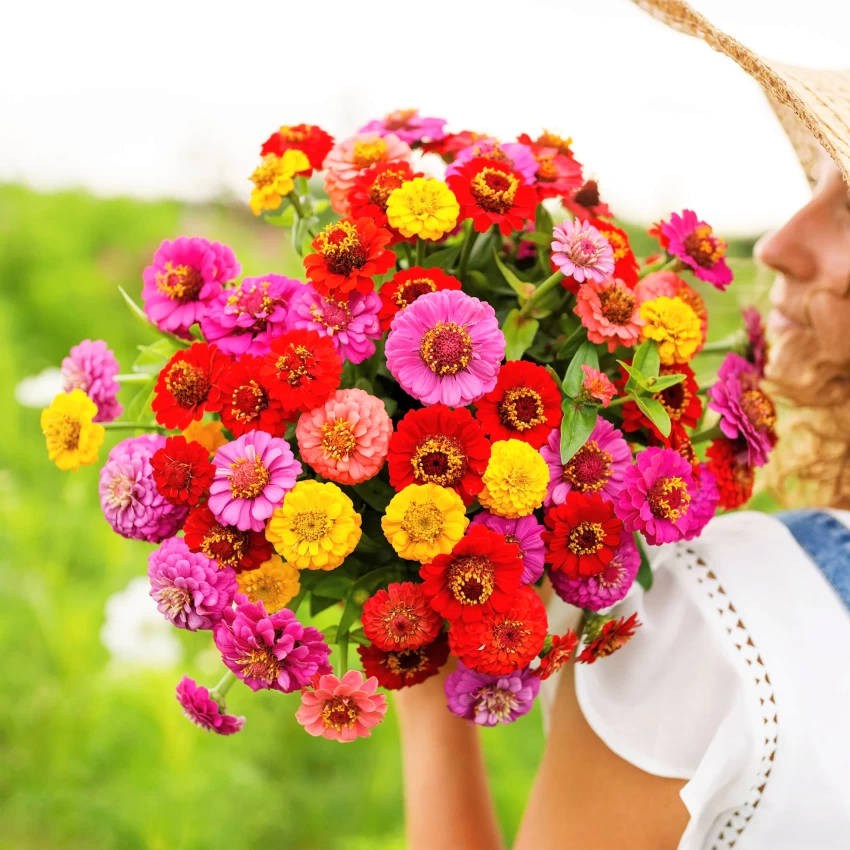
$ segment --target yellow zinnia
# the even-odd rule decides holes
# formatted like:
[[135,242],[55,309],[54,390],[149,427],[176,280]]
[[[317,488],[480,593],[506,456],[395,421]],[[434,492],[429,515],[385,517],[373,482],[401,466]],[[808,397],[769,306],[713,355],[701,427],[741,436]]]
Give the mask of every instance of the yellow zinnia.
[[493,513],[506,518],[515,519],[528,515],[543,504],[549,481],[549,470],[547,464],[539,452],[526,442],[514,439],[493,442],[491,456],[483,477],[484,488],[478,495],[479,503]]
[[280,158],[272,153],[264,156],[261,165],[254,171],[249,179],[254,183],[255,187],[252,191],[250,201],[250,208],[255,215],[259,215],[263,210],[275,210],[280,205],[282,198],[294,190],[294,178],[297,174],[309,170],[311,166],[307,157],[302,151],[295,149],[287,149]]
[[390,194],[387,203],[387,216],[389,225],[408,237],[417,236],[426,240],[438,240],[455,227],[461,209],[454,194],[444,182],[432,179],[418,177],[404,183]]
[[455,491],[432,483],[421,485],[411,484],[395,495],[388,505],[381,523],[385,536],[401,558],[418,561],[423,564],[430,563],[437,555],[450,552],[463,535],[469,523],[462,499]]
[[188,441],[196,441],[208,451],[210,455],[214,455],[219,447],[229,442],[223,433],[223,424],[218,420],[206,422],[194,421],[185,429],[181,431],[182,436]]
[[266,537],[285,560],[299,569],[314,569],[331,570],[341,565],[346,557],[354,550],[361,538],[361,516],[354,510],[352,501],[337,485],[330,482],[321,483],[313,479],[299,482],[285,497],[282,506],[274,510],[266,529]]
[[81,389],[75,389],[68,394],[62,393],[56,396],[50,406],[42,411],[40,422],[46,441],[49,459],[54,461],[57,467],[62,470],[76,470],[82,465],[94,464],[98,458],[98,450],[104,441],[105,431],[103,426],[92,421],[97,412],[97,407]]
[[273,554],[270,559],[261,564],[259,568],[240,572],[237,576],[239,591],[247,596],[252,603],[262,600],[267,611],[272,613],[286,606],[300,592],[299,572],[294,566],[282,560],[279,555]]
[[664,296],[642,303],[640,310],[641,317],[646,323],[641,330],[645,339],[657,340],[660,360],[663,365],[688,362],[694,355],[702,340],[700,320],[693,308],[678,297],[671,298]]

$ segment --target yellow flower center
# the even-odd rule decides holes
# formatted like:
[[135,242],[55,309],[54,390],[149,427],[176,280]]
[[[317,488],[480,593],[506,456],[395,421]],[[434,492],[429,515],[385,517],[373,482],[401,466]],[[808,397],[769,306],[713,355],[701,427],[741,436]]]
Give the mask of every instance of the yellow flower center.
[[471,180],[471,192],[478,206],[490,212],[505,214],[513,204],[519,184],[518,178],[511,174],[492,167],[485,167]]
[[396,170],[388,169],[377,176],[370,189],[370,202],[379,207],[382,211],[386,212],[387,205],[390,194],[396,189],[403,185],[405,181],[406,172],[402,170]]
[[683,240],[686,252],[701,268],[711,268],[725,256],[727,248],[726,242],[721,238],[714,235],[712,229],[709,225],[700,225]]
[[691,498],[685,483],[679,476],[666,476],[658,479],[649,491],[648,498],[650,509],[655,517],[675,521],[682,517],[688,510]]
[[408,640],[418,632],[421,632],[420,623],[422,618],[409,606],[400,604],[387,610],[381,618],[385,635],[397,643]]
[[165,378],[165,385],[180,406],[191,407],[199,404],[206,400],[210,387],[210,381],[204,370],[183,360],[177,360],[170,367]]
[[126,475],[120,474],[111,479],[107,487],[107,495],[106,499],[109,506],[114,508],[119,507],[126,508],[130,503],[132,499],[132,492],[135,482]]
[[247,288],[241,288],[228,298],[226,312],[235,316],[249,315],[257,318],[254,329],[263,330],[266,324],[265,320],[270,316],[275,306],[275,300],[268,295],[269,283],[265,280],[258,284],[254,284]]
[[496,623],[493,628],[493,643],[495,647],[507,653],[511,654],[515,653],[523,646],[525,639],[532,631],[521,621],[517,621],[504,619]]
[[64,413],[59,413],[52,416],[45,429],[46,440],[50,448],[57,447],[67,451],[76,450],[79,446],[81,430],[81,419]]
[[204,282],[200,271],[184,264],[174,266],[170,261],[165,264],[165,270],[156,274],[156,285],[159,291],[166,295],[171,299],[183,303],[194,300],[198,297]]
[[451,488],[465,473],[467,466],[467,457],[460,444],[456,439],[438,435],[428,437],[417,445],[411,457],[411,464],[416,482],[428,482]]
[[268,407],[268,399],[264,389],[252,379],[247,383],[235,388],[231,398],[231,415],[238,421],[249,421],[255,419],[262,411]]
[[251,175],[250,179],[254,184],[257,190],[261,190],[269,188],[274,185],[276,181],[284,175],[283,159],[273,154],[268,154],[263,157],[261,164],[254,171]]
[[583,492],[594,492],[602,489],[611,477],[613,459],[610,453],[600,449],[596,441],[589,441],[579,449],[573,457],[564,467],[563,478],[571,484],[574,489]]
[[174,586],[168,586],[157,591],[155,597],[157,601],[162,603],[166,608],[169,616],[172,618],[176,617],[191,602],[188,591]]
[[399,130],[407,128],[411,120],[417,113],[417,109],[407,109],[403,110],[397,110],[388,114],[384,120],[384,125],[386,129],[393,130]]
[[408,649],[397,651],[390,651],[387,655],[383,662],[391,672],[404,678],[421,671],[427,667],[428,659],[426,652],[421,648],[417,649]]
[[406,510],[401,523],[401,527],[415,543],[424,542],[433,544],[443,531],[444,518],[441,512],[433,502],[428,501],[424,503],[412,503]]
[[276,680],[281,670],[281,663],[274,655],[272,647],[261,644],[258,648],[239,658],[237,662],[242,668],[244,676],[270,683]]
[[570,146],[573,141],[571,137],[562,137],[554,133],[544,130],[537,140],[537,144],[542,147],[554,148],[564,155],[569,155],[570,151]]
[[494,569],[488,558],[468,555],[457,558],[449,569],[447,580],[448,586],[457,601],[464,605],[474,605],[485,604],[495,590]]
[[355,142],[352,154],[353,163],[358,170],[365,169],[374,164],[382,161],[386,158],[387,146],[385,142],[380,137],[373,140],[359,140]]
[[231,466],[230,488],[232,496],[239,499],[254,499],[259,495],[270,481],[270,473],[258,457],[252,461],[247,458],[238,458]]
[[553,182],[557,179],[558,173],[554,160],[554,154],[543,153],[535,156],[537,163],[537,168],[536,177],[539,182]]
[[201,543],[201,549],[206,556],[216,561],[220,568],[231,567],[236,568],[244,556],[247,540],[247,533],[234,528],[230,528],[217,524],[204,537]]
[[314,379],[309,370],[314,361],[313,354],[303,346],[290,345],[288,350],[280,355],[276,362],[277,377],[293,386],[301,386],[302,380],[307,381]]
[[322,446],[326,457],[338,460],[347,459],[353,452],[358,444],[353,432],[354,424],[344,419],[339,419],[332,422],[325,422],[322,426]]
[[329,335],[347,329],[352,317],[348,305],[343,302],[339,302],[332,299],[326,299],[326,304],[322,307],[314,303],[310,307],[310,312],[315,322],[322,325],[329,331]]
[[324,538],[333,526],[333,522],[324,511],[304,511],[294,517],[291,524],[293,533],[302,541],[315,542]]
[[347,697],[338,696],[326,701],[322,711],[323,725],[327,728],[332,728],[339,732],[344,728],[352,728],[359,714],[359,707]]
[[636,299],[633,293],[618,285],[613,284],[600,290],[598,294],[600,302],[602,315],[613,324],[623,326],[629,324],[635,311]]
[[523,432],[546,422],[546,417],[544,407],[540,393],[529,387],[521,386],[508,389],[498,405],[498,413],[500,420],[504,426]]
[[465,328],[453,322],[449,323],[438,322],[431,328],[424,333],[420,345],[420,356],[433,373],[441,375],[454,374],[466,368],[472,356],[473,350],[472,340]]
[[247,596],[252,603],[263,601],[267,611],[272,613],[281,609],[289,602],[292,596],[289,591],[293,586],[279,566],[273,560],[264,564],[258,569],[241,572],[237,577],[239,590]]
[[283,141],[290,143],[298,143],[306,141],[309,137],[309,132],[311,129],[311,125],[303,125],[303,128],[297,128],[284,125],[280,127],[279,133]]
[[571,530],[568,538],[567,547],[576,555],[587,555],[596,553],[602,548],[605,534],[602,524],[584,521]]
[[395,304],[401,309],[405,308],[422,295],[436,291],[436,283],[431,278],[416,278],[405,282],[400,285],[395,293],[394,298]]
[[776,412],[773,402],[764,392],[758,389],[751,389],[744,392],[741,401],[742,408],[746,416],[756,429],[765,430],[774,427],[776,422]]
[[316,239],[316,247],[323,256],[329,270],[334,274],[347,276],[354,270],[362,268],[367,259],[367,252],[361,241],[359,233],[353,222],[344,220],[326,226]]

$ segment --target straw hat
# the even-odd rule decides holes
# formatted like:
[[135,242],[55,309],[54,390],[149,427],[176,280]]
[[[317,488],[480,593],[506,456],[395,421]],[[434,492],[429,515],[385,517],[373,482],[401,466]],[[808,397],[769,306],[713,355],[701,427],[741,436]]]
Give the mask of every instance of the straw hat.
[[632,0],[641,8],[673,28],[704,40],[716,51],[726,54],[764,87],[771,104],[793,145],[810,181],[814,178],[819,143],[832,157],[842,172],[846,183],[850,186],[850,69],[832,70],[817,70],[769,61],[760,57],[736,40],[718,29],[682,0]]

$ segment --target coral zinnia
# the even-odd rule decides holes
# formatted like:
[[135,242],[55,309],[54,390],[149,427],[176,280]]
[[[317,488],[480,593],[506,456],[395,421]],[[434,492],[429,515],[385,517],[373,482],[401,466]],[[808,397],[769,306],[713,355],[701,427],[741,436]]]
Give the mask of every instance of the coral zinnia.
[[443,621],[431,606],[423,585],[410,582],[390,583],[386,590],[380,589],[364,603],[361,619],[366,637],[380,649],[386,652],[395,650],[416,649],[435,640],[442,629]]
[[531,149],[537,164],[537,169],[535,177],[535,186],[537,194],[540,199],[551,198],[569,194],[581,187],[583,181],[581,165],[573,158],[560,153],[556,148],[533,145]]
[[590,281],[601,283],[614,272],[613,249],[604,236],[594,227],[586,221],[566,221],[554,227],[552,244],[552,262],[565,276],[579,283]]
[[484,489],[478,494],[481,505],[497,515],[509,518],[518,518],[529,514],[543,504],[549,479],[549,468],[540,453],[527,443],[516,439],[496,441],[492,446],[491,458],[483,477]]
[[263,531],[241,530],[235,526],[221,525],[207,505],[202,505],[191,510],[184,524],[184,539],[191,552],[200,552],[217,562],[220,568],[232,567],[237,573],[246,570],[254,570],[271,557],[273,551],[271,542],[267,541]]
[[551,431],[560,425],[562,417],[560,390],[544,367],[525,361],[508,361],[500,368],[495,388],[476,402],[476,418],[481,422],[485,432],[493,441],[519,439],[538,449],[546,442]]
[[176,697],[183,709],[185,716],[198,727],[222,735],[230,735],[241,731],[244,726],[245,718],[225,713],[224,703],[219,703],[210,696],[210,692],[206,687],[200,686],[192,679],[184,675],[178,684],[176,690]]
[[106,341],[86,339],[70,349],[69,355],[62,360],[62,369],[63,387],[66,393],[76,389],[82,390],[93,401],[97,408],[97,413],[92,419],[96,422],[109,422],[115,420],[123,412],[123,407],[117,400],[117,395],[121,386],[113,379],[119,373],[119,364],[114,354],[107,346]]
[[503,675],[495,676],[479,673],[469,669],[461,661],[457,670],[448,676],[445,685],[448,708],[454,715],[481,725],[491,727],[503,723],[510,723],[529,712],[539,692],[540,680],[532,671],[526,668]]
[[669,222],[662,223],[661,232],[668,241],[667,251],[689,266],[697,277],[710,283],[723,292],[732,281],[733,275],[725,259],[727,247],[726,242],[714,234],[711,226],[698,219],[697,215],[691,210],[684,210],[681,216],[672,214]]
[[465,407],[453,410],[441,404],[409,411],[398,424],[390,439],[387,459],[390,483],[398,492],[410,484],[433,483],[454,489],[468,505],[483,486],[482,477],[490,457],[491,447],[480,425]]
[[318,170],[322,168],[324,161],[334,143],[333,137],[316,125],[300,124],[288,126],[283,125],[264,142],[261,149],[261,155],[274,154],[279,157],[283,156],[285,151],[291,149],[299,150],[306,155],[310,163],[311,171],[305,172],[305,176],[310,176],[312,169]]
[[422,295],[437,291],[461,289],[461,281],[438,268],[426,269],[418,266],[414,266],[396,273],[393,278],[382,286],[380,292],[382,306],[378,317],[383,331],[389,330],[393,319],[397,313],[403,310]]
[[504,356],[505,340],[494,311],[490,305],[460,291],[445,290],[421,296],[394,319],[385,347],[388,368],[406,393],[428,405],[440,402],[451,407],[463,407],[475,401],[495,387],[500,363]]
[[105,428],[93,421],[99,410],[94,402],[80,389],[75,389],[68,393],[60,393],[54,398],[49,407],[41,411],[40,426],[46,440],[48,456],[60,470],[77,470],[82,465],[89,465],[97,462],[99,448],[105,439]]
[[579,663],[594,663],[597,659],[609,656],[624,646],[634,635],[637,628],[642,625],[637,620],[637,613],[633,613],[628,619],[622,617],[618,620],[611,618],[602,625],[591,640],[587,643],[577,659]]
[[608,407],[612,399],[616,394],[616,390],[612,382],[605,373],[586,364],[582,364],[582,370],[585,376],[582,381],[582,392],[584,392],[590,401],[601,403],[604,408]]
[[755,475],[753,467],[748,464],[748,448],[744,439],[730,440],[723,437],[712,442],[706,453],[708,459],[707,468],[714,474],[719,495],[719,506],[726,510],[734,510],[744,505],[752,497]]
[[[414,172],[409,163],[401,161],[379,163],[358,174],[348,195],[348,200],[350,207],[350,216],[354,219],[365,217],[373,220],[378,227],[388,228],[386,211],[390,194],[404,183],[414,178],[423,176],[422,172]],[[393,242],[399,241],[402,237],[395,232]]]
[[448,659],[449,649],[447,636],[443,632],[432,642],[414,649],[384,651],[374,644],[357,648],[365,674],[377,678],[379,685],[388,690],[398,690],[404,687],[416,685],[437,674]]
[[612,217],[613,213],[607,204],[601,198],[598,181],[594,179],[590,179],[573,192],[566,195],[562,198],[562,205],[579,220],[597,220],[604,217]]
[[422,239],[436,241],[455,228],[460,212],[460,207],[454,194],[446,183],[432,178],[416,177],[404,183],[390,194],[387,204],[386,213],[389,226],[400,232],[405,237],[418,237]]
[[641,328],[644,324],[636,296],[624,282],[613,277],[601,282],[588,280],[577,291],[575,311],[587,331],[588,340],[597,344],[607,344],[609,353],[613,353],[619,346],[634,347],[640,339]]
[[231,362],[230,357],[220,351],[216,345],[195,342],[188,349],[177,351],[159,373],[154,390],[154,396],[151,406],[158,423],[169,429],[184,429],[194,420],[202,419],[212,389]]
[[443,139],[445,135],[444,128],[447,120],[440,118],[419,116],[419,109],[404,109],[391,112],[382,119],[376,119],[369,122],[357,132],[363,133],[374,132],[382,136],[393,133],[410,145],[420,144],[424,142],[435,142]]
[[360,737],[369,737],[373,727],[382,722],[387,710],[386,695],[375,693],[379,681],[374,676],[365,680],[361,671],[350,670],[340,679],[331,674],[317,675],[312,679],[312,689],[305,688],[302,692],[302,704],[296,712],[296,718],[310,735],[340,742],[351,742]]
[[477,513],[472,520],[471,527],[479,523],[503,536],[506,543],[513,543],[520,547],[520,557],[523,563],[523,571],[520,580],[522,584],[530,584],[535,582],[541,577],[544,570],[544,557],[545,549],[542,538],[543,527],[536,519],[533,514],[515,519],[509,519],[493,514],[486,509]]
[[595,575],[603,571],[613,558],[620,545],[623,534],[623,522],[615,513],[614,504],[595,492],[582,492],[573,490],[568,493],[564,502],[549,509],[543,519],[548,529],[542,533],[547,548],[545,561],[550,564],[552,572],[562,572],[571,578]]
[[309,480],[297,482],[283,500],[283,504],[273,512],[266,528],[266,535],[283,558],[299,569],[331,570],[341,565],[346,557],[355,549],[361,537],[361,515],[354,511],[352,500],[334,483]]
[[541,680],[546,680],[559,671],[570,659],[578,643],[578,638],[575,632],[570,629],[562,636],[554,635],[550,637],[551,642],[547,652],[544,644],[544,654],[539,665],[534,672]]
[[671,298],[662,296],[653,300],[644,302],[640,307],[640,316],[644,323],[642,331],[644,339],[652,339],[657,341],[660,360],[663,365],[689,362],[703,342],[700,321],[693,308],[678,297]]
[[237,577],[238,591],[245,595],[251,603],[262,601],[267,611],[273,613],[285,607],[300,591],[299,571],[291,564],[281,559],[279,555],[273,554],[256,569],[242,572]]
[[380,471],[387,453],[392,424],[383,401],[358,388],[339,390],[322,405],[301,416],[296,427],[296,436],[302,459],[324,477],[343,484],[356,484],[373,477]]
[[172,436],[167,438],[164,447],[156,451],[150,461],[157,488],[170,504],[196,506],[206,494],[213,480],[215,469],[209,460],[209,452],[197,442],[189,442],[182,436]]
[[283,199],[293,191],[295,177],[300,174],[308,174],[313,170],[310,161],[302,151],[291,148],[284,151],[281,156],[270,154],[263,156],[261,164],[253,171],[249,178],[254,185],[251,195],[249,205],[255,216],[267,210],[272,211],[279,207]]
[[437,555],[450,552],[463,535],[469,523],[462,500],[455,491],[429,483],[422,485],[411,484],[395,495],[388,505],[385,514],[381,519],[382,529],[387,539],[401,558],[429,564]]

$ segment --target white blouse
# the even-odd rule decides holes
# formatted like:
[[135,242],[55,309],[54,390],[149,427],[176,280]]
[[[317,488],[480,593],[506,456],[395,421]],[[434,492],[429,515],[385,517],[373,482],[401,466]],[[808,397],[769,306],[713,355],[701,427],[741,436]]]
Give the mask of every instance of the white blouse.
[[[575,665],[577,699],[590,726],[613,752],[650,774],[689,780],[680,794],[691,816],[678,850],[850,850],[850,613],[832,586],[780,521],[762,513],[738,512],[713,520],[699,539],[652,549],[653,588],[646,594],[637,586],[613,611],[620,615],[636,611],[643,625],[624,649],[591,665]],[[550,630],[558,634],[574,609],[557,599],[550,607]],[[556,676],[544,683],[543,704],[550,709],[557,686]],[[850,527],[849,512],[831,512],[843,525]]]

